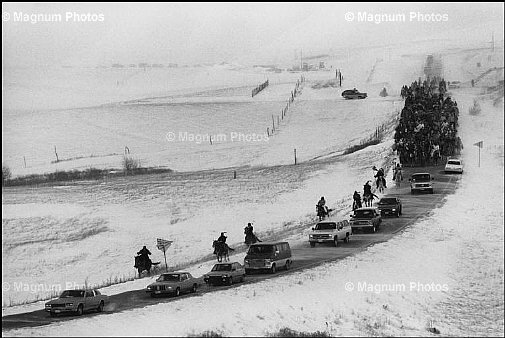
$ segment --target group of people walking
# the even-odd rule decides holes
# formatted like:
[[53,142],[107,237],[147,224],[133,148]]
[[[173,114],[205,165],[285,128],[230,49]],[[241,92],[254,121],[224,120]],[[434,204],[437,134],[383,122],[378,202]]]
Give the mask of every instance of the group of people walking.
[[399,122],[395,132],[393,150],[396,150],[401,162],[412,166],[416,165],[437,164],[441,156],[451,156],[457,154],[463,147],[461,140],[457,135],[458,119],[459,113],[457,102],[446,96],[446,82],[442,79],[434,78],[423,81],[414,81],[410,87],[404,86],[401,92],[402,97],[405,98],[405,105],[402,110]]

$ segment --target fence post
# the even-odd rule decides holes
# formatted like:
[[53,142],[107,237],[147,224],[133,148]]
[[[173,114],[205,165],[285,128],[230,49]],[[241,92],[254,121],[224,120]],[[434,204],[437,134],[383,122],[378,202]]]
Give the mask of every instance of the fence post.
[[296,149],[296,148],[294,150],[294,163],[296,166],[297,162]]

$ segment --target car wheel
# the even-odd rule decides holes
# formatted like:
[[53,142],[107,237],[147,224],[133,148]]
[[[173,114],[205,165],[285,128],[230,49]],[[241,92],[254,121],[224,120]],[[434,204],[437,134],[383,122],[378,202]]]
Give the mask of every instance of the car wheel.
[[291,265],[291,261],[287,260],[285,265],[285,269],[288,270],[290,269]]
[[335,236],[333,242],[334,246],[337,247],[338,245],[338,238],[339,237]]
[[229,277],[226,282],[227,285],[232,285],[233,283],[233,277]]
[[314,242],[310,242],[310,246],[313,247],[315,247],[316,243]]
[[180,295],[180,289],[181,288],[177,287],[175,293],[175,297],[181,296]]
[[50,316],[52,317],[56,317],[58,315],[54,312],[50,312]]
[[97,309],[98,312],[103,312],[104,307],[104,303],[105,302],[101,301]]
[[277,265],[273,264],[270,270],[270,271],[272,274],[276,273],[276,266]]
[[252,274],[252,271],[249,269],[245,269],[245,274],[248,275]]
[[197,289],[197,284],[193,284],[191,291],[192,293],[196,293]]
[[155,293],[151,293],[150,295],[152,298],[156,298],[157,295]]
[[433,194],[434,192],[432,188],[430,191],[430,194]]
[[79,316],[83,315],[83,305],[81,305],[83,304],[79,305],[77,309],[76,314]]

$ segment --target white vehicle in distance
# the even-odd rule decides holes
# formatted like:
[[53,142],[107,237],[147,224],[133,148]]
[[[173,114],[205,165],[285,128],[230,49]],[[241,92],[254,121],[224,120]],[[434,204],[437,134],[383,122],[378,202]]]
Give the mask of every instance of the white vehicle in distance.
[[461,160],[459,159],[448,158],[445,168],[445,173],[458,173],[462,174],[463,172],[463,164]]

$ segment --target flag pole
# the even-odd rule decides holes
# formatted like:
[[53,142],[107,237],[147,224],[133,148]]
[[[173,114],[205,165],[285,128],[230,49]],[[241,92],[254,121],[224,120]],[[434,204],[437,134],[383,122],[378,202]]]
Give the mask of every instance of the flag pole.
[[166,268],[166,272],[168,272],[168,267],[166,257],[166,248],[167,247],[163,246],[164,257]]

